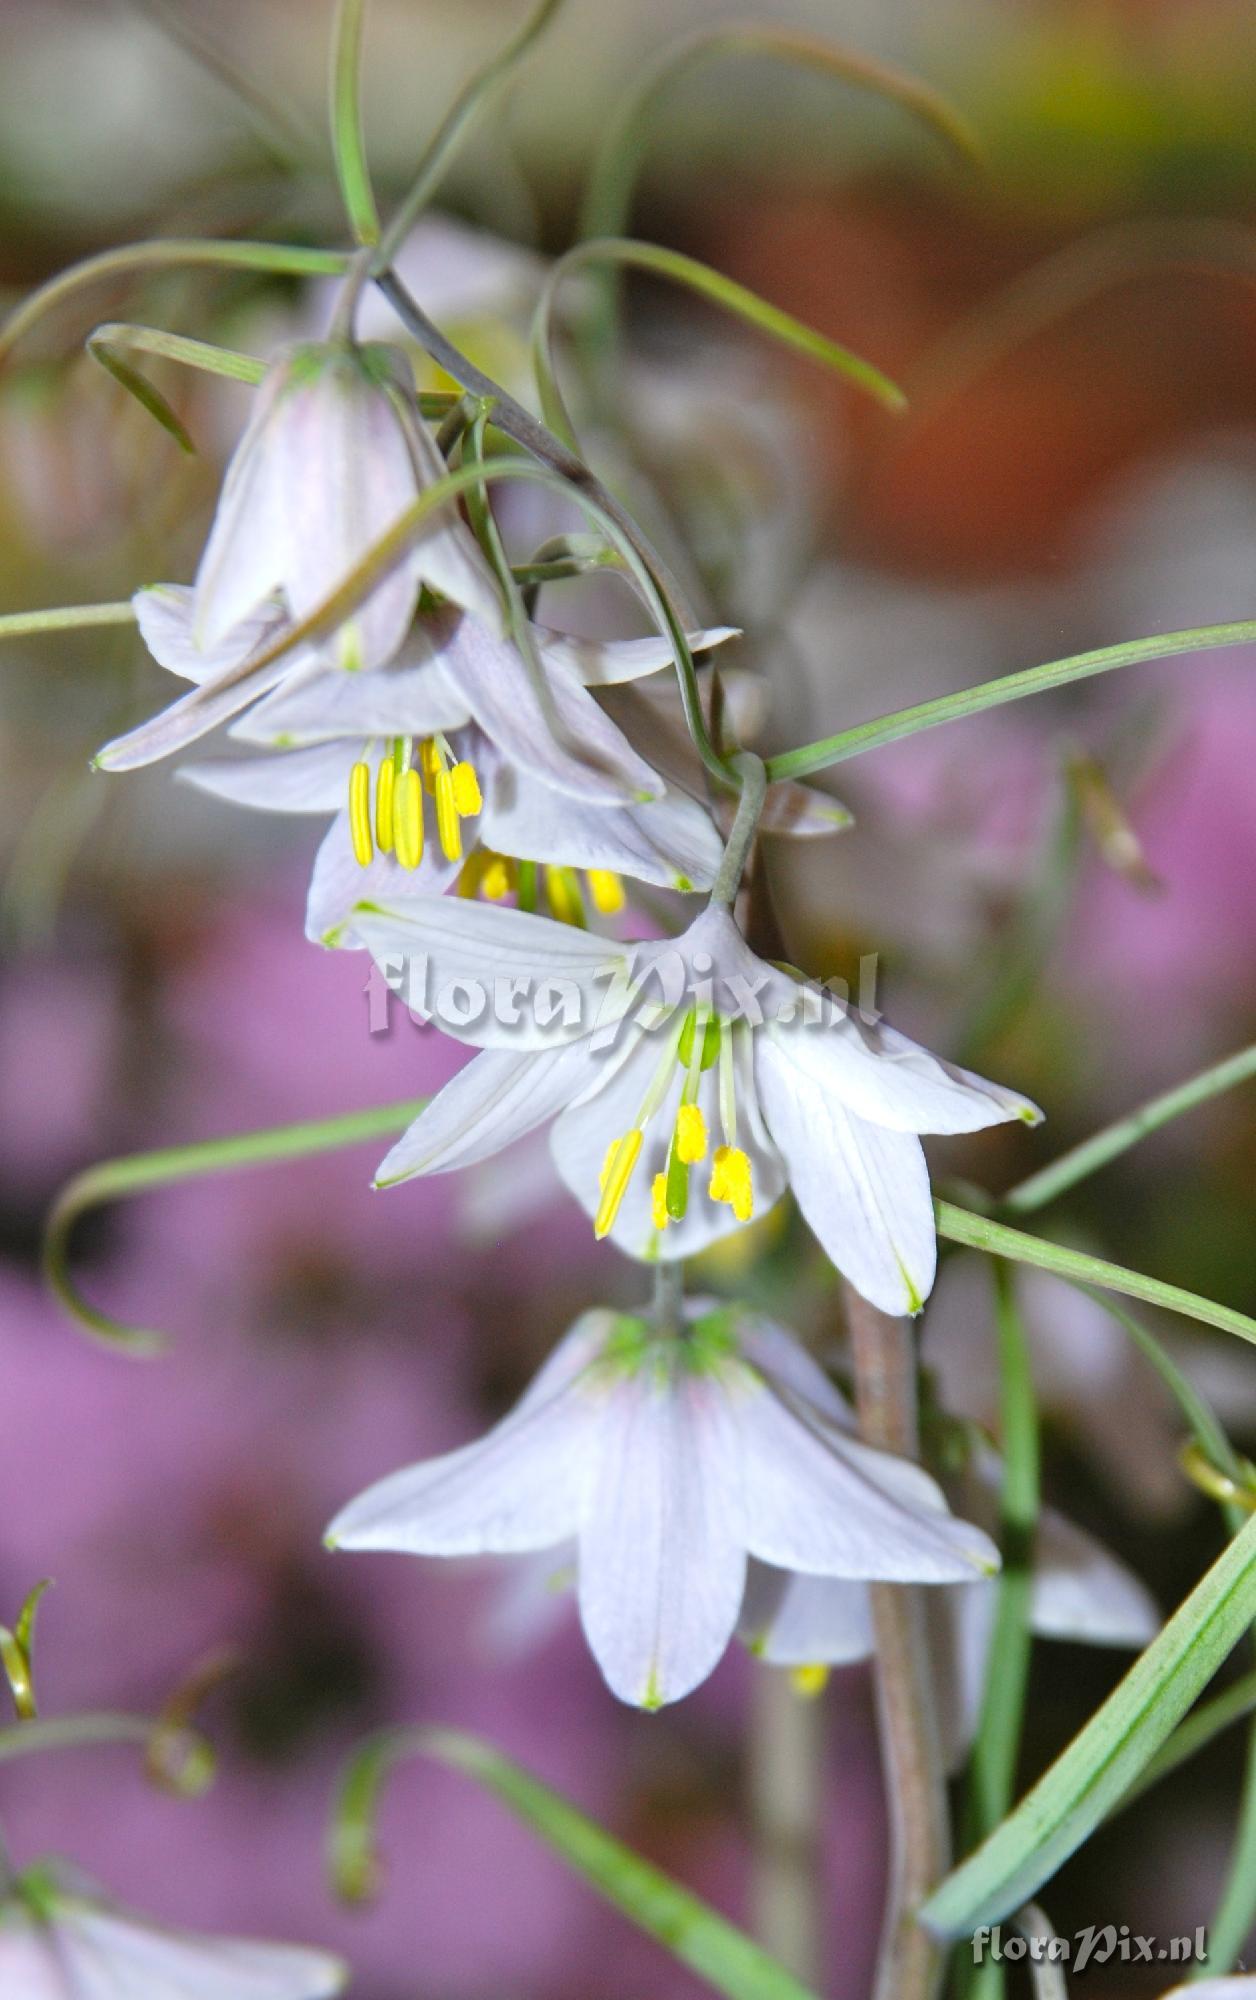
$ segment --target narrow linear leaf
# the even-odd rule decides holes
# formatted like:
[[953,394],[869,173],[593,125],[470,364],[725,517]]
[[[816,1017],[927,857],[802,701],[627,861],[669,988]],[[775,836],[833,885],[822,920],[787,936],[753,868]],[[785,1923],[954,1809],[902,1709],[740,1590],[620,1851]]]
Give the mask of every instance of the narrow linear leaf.
[[941,1936],[956,1938],[1004,1918],[1030,1898],[1082,1844],[1129,1790],[1256,1616],[1256,1520],[1247,1523],[1093,1717],[1000,1827],[931,1894],[920,1912],[921,1922]]
[[1192,1759],[1233,1724],[1256,1713],[1256,1671],[1251,1671],[1208,1702],[1200,1704],[1175,1730],[1113,1809],[1113,1815],[1124,1810],[1154,1785]]
[[77,1325],[115,1349],[140,1357],[159,1352],[166,1345],[164,1335],[120,1322],[91,1305],[80,1293],[69,1270],[70,1237],[78,1219],[98,1205],[190,1179],[243,1168],[276,1164],[390,1136],[400,1131],[417,1116],[429,1100],[417,1098],[333,1117],[256,1130],[217,1140],[123,1156],[88,1168],[68,1182],[56,1199],[45,1225],[43,1260],[45,1277],[56,1297]]
[[140,353],[171,360],[200,371],[252,385],[260,383],[269,365],[260,358],[165,330],[127,322],[106,322],[98,326],[88,338],[87,347],[96,359],[101,359],[100,349]]
[[1256,619],[1166,633],[1105,647],[1025,670],[902,709],[774,757],[769,762],[769,779],[801,777],[933,727],[1128,665],[1210,649],[1251,643],[1256,637]]
[[1251,1045],[1160,1095],[1106,1127],[1011,1189],[998,1203],[1000,1210],[1012,1214],[1033,1213],[1068,1191],[1152,1133],[1205,1102],[1256,1076],[1256,1044]]
[[370,179],[363,132],[361,98],[361,61],[365,8],[365,0],[339,0],[332,42],[329,89],[329,107],[334,160],[342,199],[354,236],[360,245],[373,246],[380,241],[380,223]]
[[49,632],[85,629],[136,623],[136,616],[132,603],[128,601],[60,607],[0,615],[0,639],[33,636]]
[[456,1730],[429,1727],[385,1732],[366,1743],[348,1764],[340,1785],[330,1833],[330,1865],[338,1890],[354,1899],[370,1893],[377,1874],[374,1830],[381,1788],[395,1763],[418,1754],[461,1772],[485,1787],[609,1902],[729,2000],[815,2000],[815,1996],[756,1943],[694,1895],[599,1826],[561,1796],[484,1741]]
[[938,1232],[948,1239],[988,1253],[1003,1256],[1104,1289],[1135,1297],[1256,1343],[1256,1320],[1191,1292],[1099,1258],[1038,1238],[944,1201],[934,1201]]
[[112,348],[89,341],[87,346],[93,357],[120,387],[135,399],[158,423],[186,454],[195,455],[196,447],[184,424],[166,398]]

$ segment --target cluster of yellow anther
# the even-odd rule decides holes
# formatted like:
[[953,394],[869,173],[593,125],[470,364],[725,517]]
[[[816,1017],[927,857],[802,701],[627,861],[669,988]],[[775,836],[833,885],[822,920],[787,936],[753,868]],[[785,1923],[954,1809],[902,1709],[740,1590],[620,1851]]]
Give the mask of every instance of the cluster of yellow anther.
[[651,1214],[654,1228],[661,1232],[687,1214],[691,1168],[706,1160],[710,1146],[705,1116],[696,1099],[702,1072],[721,1062],[720,1109],[726,1142],[714,1149],[707,1191],[710,1200],[728,1204],[738,1222],[748,1222],[753,1216],[752,1170],[747,1154],[736,1145],[730,1031],[715,1019],[708,1019],[698,1033],[696,1011],[689,1014],[677,1040],[671,1044],[648,1092],[636,1125],[609,1145],[600,1176],[600,1198],[595,1219],[595,1235],[604,1237],[614,1225],[643,1145],[645,1127],[665,1096],[677,1061],[686,1072],[680,1103],[676,1113],[664,1168],[655,1174],[651,1185]]
[[[586,896],[575,868],[552,864],[540,866],[482,848],[468,859],[458,879],[457,894],[470,898],[479,895],[496,902],[514,893],[521,907],[535,909],[542,879],[549,912],[556,920],[581,928],[587,927]],[[584,872],[588,898],[599,915],[613,915],[624,909],[625,895],[622,879],[610,870],[590,869]]]
[[438,839],[444,856],[452,862],[463,857],[461,819],[477,815],[483,808],[477,773],[470,762],[455,759],[444,736],[431,736],[418,741],[417,769],[413,760],[416,747],[413,738],[394,738],[372,777],[371,763],[359,759],[351,768],[349,783],[349,818],[354,857],[363,868],[370,864],[376,852],[393,853],[404,868],[415,871],[422,861],[425,843],[424,792],[434,799]]

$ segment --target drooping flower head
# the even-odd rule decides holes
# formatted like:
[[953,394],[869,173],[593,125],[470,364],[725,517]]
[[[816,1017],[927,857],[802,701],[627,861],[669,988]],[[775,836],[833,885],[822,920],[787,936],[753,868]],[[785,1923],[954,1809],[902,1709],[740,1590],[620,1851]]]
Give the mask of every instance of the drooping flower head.
[[728,910],[712,905],[679,938],[621,946],[515,910],[416,900],[358,907],[353,920],[388,983],[418,1012],[483,1051],[439,1093],[381,1164],[378,1185],[474,1163],[554,1117],[552,1148],[562,1178],[594,1218],[595,1230],[638,1259],[689,1257],[775,1203],[788,1185],[828,1256],[865,1297],[889,1313],[918,1312],[932,1285],[936,1256],[932,1201],[919,1133],[965,1133],[1014,1118],[1036,1123],[1041,1114],[1026,1098],[935,1057],[880,1021],[864,1021],[842,998],[751,953]]
[[149,2000],[329,2000],[344,1990],[349,1970],[333,1955],[313,1948],[195,1935],[169,1930],[110,1905],[57,1864],[45,1864],[18,1877],[0,1899],[0,1990],[8,2000]]
[[570,1330],[513,1411],[480,1441],[387,1477],[341,1510],[327,1533],[331,1547],[444,1556],[525,1553],[575,1541],[578,1601],[586,1638],[609,1685],[622,1700],[652,1709],[679,1698],[711,1673],[738,1624],[750,1558],[809,1575],[945,1583],[987,1575],[998,1566],[997,1551],[983,1531],[951,1516],[937,1484],[916,1465],[860,1443],[834,1415],[834,1396],[822,1372],[786,1330],[743,1312],[690,1300],[680,1327],[595,1310]]

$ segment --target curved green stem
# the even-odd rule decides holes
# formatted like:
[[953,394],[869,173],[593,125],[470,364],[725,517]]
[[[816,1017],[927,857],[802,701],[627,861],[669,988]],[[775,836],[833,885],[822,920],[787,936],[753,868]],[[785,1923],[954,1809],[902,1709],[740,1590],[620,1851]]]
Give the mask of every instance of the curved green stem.
[[766,793],[766,775],[763,760],[754,753],[743,751],[733,759],[733,768],[740,774],[741,788],[735,817],[709,899],[711,904],[731,908],[735,902],[762,812]]
[[190,1179],[246,1167],[271,1165],[394,1135],[414,1119],[429,1100],[419,1098],[331,1117],[252,1131],[222,1139],[128,1155],[95,1165],[74,1177],[59,1193],[46,1223],[43,1248],[44,1274],[58,1300],[77,1324],[107,1344],[131,1355],[148,1356],[163,1349],[166,1336],[120,1322],[91,1305],[80,1293],[69,1271],[70,1236],[79,1218],[99,1205]]
[[331,50],[329,85],[329,112],[335,168],[345,209],[356,240],[364,246],[375,246],[380,240],[380,221],[372,189],[363,131],[361,97],[361,63],[365,0],[338,0]]
[[136,614],[132,602],[126,601],[61,607],[0,615],[0,639],[33,636],[48,632],[85,629],[136,623]]

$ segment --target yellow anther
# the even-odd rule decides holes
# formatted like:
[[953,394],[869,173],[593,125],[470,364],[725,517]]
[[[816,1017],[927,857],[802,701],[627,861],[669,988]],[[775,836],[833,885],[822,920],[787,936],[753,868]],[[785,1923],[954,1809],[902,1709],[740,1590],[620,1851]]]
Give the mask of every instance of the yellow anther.
[[792,1668],[790,1675],[790,1681],[795,1693],[805,1699],[815,1699],[823,1693],[829,1681],[831,1670],[826,1664],[812,1663]]
[[667,1176],[665,1172],[659,1172],[654,1177],[652,1184],[652,1218],[654,1229],[662,1231],[668,1226],[669,1218],[666,1202]]
[[434,739],[429,737],[422,740],[419,749],[419,763],[425,787],[430,794],[435,792],[437,778],[444,769],[444,761],[439,748]]
[[475,767],[468,761],[462,760],[453,766],[450,775],[452,784],[454,805],[459,817],[476,816],[482,811],[483,804],[481,791]]
[[365,867],[371,863],[374,851],[372,840],[370,814],[370,796],[371,774],[369,765],[363,761],[356,761],[351,768],[349,783],[349,822],[354,855],[360,866]]
[[514,864],[508,859],[500,855],[493,854],[485,857],[483,870],[480,881],[480,890],[486,899],[496,901],[502,899],[514,889],[516,876]]
[[545,872],[546,895],[552,915],[557,921],[581,928],[585,928],[585,912],[574,870],[560,866],[547,866]]
[[595,1236],[599,1239],[604,1238],[614,1225],[643,1143],[643,1131],[635,1128],[609,1146],[600,1178],[601,1196],[594,1223]]
[[435,781],[435,793],[438,833],[442,850],[448,860],[453,861],[461,859],[463,851],[460,823],[455,801],[453,780],[449,772],[442,767],[437,773]]
[[707,1131],[701,1108],[694,1103],[680,1105],[676,1121],[676,1149],[679,1159],[686,1165],[696,1164],[706,1157],[708,1145]]
[[605,916],[619,913],[625,906],[625,893],[621,877],[613,871],[601,869],[589,869],[586,874],[592,900],[597,911]]
[[394,846],[394,802],[397,771],[394,759],[390,753],[381,763],[377,772],[375,806],[375,838],[379,849],[384,852],[391,852]]
[[739,1148],[724,1145],[717,1148],[713,1156],[709,1194],[712,1201],[728,1203],[739,1222],[749,1222],[753,1215],[753,1192],[750,1162],[745,1152]]
[[409,767],[396,781],[393,806],[394,832],[397,859],[404,868],[413,871],[421,864],[424,848],[424,824],[421,780],[417,771]]

